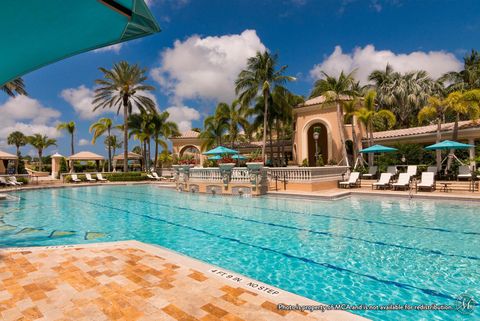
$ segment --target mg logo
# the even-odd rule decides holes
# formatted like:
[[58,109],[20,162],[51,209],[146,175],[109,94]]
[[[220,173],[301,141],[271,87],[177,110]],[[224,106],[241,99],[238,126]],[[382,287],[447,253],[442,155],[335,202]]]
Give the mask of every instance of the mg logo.
[[456,310],[462,314],[464,314],[464,315],[473,313],[474,309],[477,304],[473,297],[473,296],[466,294],[462,294],[457,298],[458,302],[456,305]]

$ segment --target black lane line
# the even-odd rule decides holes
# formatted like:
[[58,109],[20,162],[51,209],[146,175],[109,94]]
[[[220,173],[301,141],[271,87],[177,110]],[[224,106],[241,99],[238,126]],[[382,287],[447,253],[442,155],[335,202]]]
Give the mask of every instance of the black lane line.
[[[289,229],[320,235],[357,241],[383,246],[392,247],[420,252],[426,254],[432,254],[441,256],[463,258],[461,259],[480,260],[480,257],[445,253],[438,250],[425,249],[395,244],[376,241],[345,235],[322,231],[313,230],[286,225],[261,221],[253,219],[245,218],[217,213],[186,207],[177,206],[154,202],[143,199],[141,200],[123,197],[119,197],[109,196],[118,199],[122,199],[165,207],[173,209],[187,210],[200,213],[239,220],[254,223]],[[96,195],[92,193],[87,193],[85,194]]]
[[[449,233],[454,233],[470,235],[480,235],[480,232],[468,232],[451,230],[443,228],[433,227],[426,227],[404,224],[393,223],[371,220],[365,219],[351,218],[332,215],[309,213],[300,212],[292,210],[293,211],[257,206],[250,206],[235,204],[236,207],[250,208],[267,210],[272,211],[289,214],[297,214],[311,216],[323,217],[328,218],[332,218],[342,220],[352,221],[373,224],[386,225],[407,228],[419,229],[435,231]],[[136,192],[128,192],[128,194],[146,195],[153,196],[158,196],[159,195]]]
[[447,294],[434,290],[426,288],[422,288],[399,282],[381,279],[371,275],[358,272],[327,263],[315,261],[311,259],[290,254],[266,247],[247,243],[237,239],[230,237],[215,234],[204,230],[158,218],[152,216],[147,214],[136,213],[131,211],[89,201],[72,198],[63,195],[59,196],[70,200],[105,208],[133,215],[144,217],[156,221],[160,221],[167,224],[191,230],[207,235],[226,240],[250,247],[259,249],[281,255],[290,259],[295,259],[311,264],[320,266],[342,272],[346,272],[352,274],[360,276],[389,285],[392,285],[404,289],[412,289],[420,291],[428,295],[439,297],[451,300],[458,301],[458,299]]

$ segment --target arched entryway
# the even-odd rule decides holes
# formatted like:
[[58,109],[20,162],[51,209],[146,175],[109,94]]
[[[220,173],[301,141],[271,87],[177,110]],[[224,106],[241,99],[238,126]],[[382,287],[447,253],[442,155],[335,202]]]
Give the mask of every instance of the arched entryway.
[[180,158],[185,157],[193,157],[194,160],[195,158],[195,163],[198,164],[200,163],[200,159],[201,153],[199,149],[195,146],[191,145],[183,146],[179,153],[179,156]]
[[[316,166],[316,153],[322,156],[323,164],[327,164],[329,159],[329,147],[328,145],[329,139],[327,127],[323,123],[317,122],[312,124],[311,125],[307,132],[308,160],[309,166]],[[315,139],[316,134],[314,133],[318,133],[318,140]]]

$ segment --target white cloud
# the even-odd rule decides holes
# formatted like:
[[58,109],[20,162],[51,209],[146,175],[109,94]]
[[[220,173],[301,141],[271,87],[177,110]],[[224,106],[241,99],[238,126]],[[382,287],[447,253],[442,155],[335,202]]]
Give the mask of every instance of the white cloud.
[[125,43],[119,43],[117,44],[116,44],[108,46],[93,50],[93,52],[97,53],[108,52],[113,52],[116,54],[118,54]]
[[169,114],[169,120],[177,123],[180,131],[183,132],[188,130],[192,128],[192,120],[200,120],[200,113],[195,109],[185,106],[173,106],[166,109]]
[[245,68],[247,59],[255,55],[257,51],[262,51],[266,49],[259,38],[255,30],[246,30],[239,34],[220,36],[211,36],[203,38],[195,34],[184,41],[175,41],[173,48],[166,49],[161,53],[160,66],[151,71],[152,76],[168,94],[173,95],[174,101],[178,102],[187,99],[193,99],[197,98],[219,100],[229,102],[234,98],[234,81],[241,70]]
[[52,137],[58,137],[60,134],[54,125],[58,120],[61,114],[57,110],[44,106],[37,100],[30,97],[20,95],[13,98],[9,98],[4,104],[0,105],[0,137],[5,138],[12,132],[17,130],[22,132],[26,135],[31,135],[37,133],[43,134]]
[[316,65],[310,70],[310,74],[314,79],[318,79],[322,77],[321,70],[330,75],[338,76],[342,70],[346,72],[350,72],[357,68],[356,78],[365,84],[369,75],[372,71],[377,69],[384,70],[388,62],[397,72],[405,72],[417,70],[424,70],[428,72],[430,76],[436,79],[446,72],[455,70],[456,72],[462,68],[462,62],[457,59],[454,54],[444,51],[428,51],[430,52],[417,51],[406,54],[397,54],[389,50],[376,50],[373,45],[368,45],[364,47],[356,47],[352,53],[343,53],[341,46],[336,46],[332,54],[324,59],[321,63]]
[[86,139],[81,139],[78,141],[78,145],[81,146],[83,146],[90,145],[90,141]]

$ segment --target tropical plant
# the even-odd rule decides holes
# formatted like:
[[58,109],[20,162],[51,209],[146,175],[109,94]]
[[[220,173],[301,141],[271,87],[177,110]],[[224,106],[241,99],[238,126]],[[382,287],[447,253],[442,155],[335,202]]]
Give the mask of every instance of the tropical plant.
[[16,154],[18,158],[18,160],[16,164],[16,173],[18,173],[18,167],[20,160],[20,156],[21,156],[20,152],[20,148],[21,146],[25,146],[27,143],[27,138],[23,133],[18,131],[13,132],[8,135],[7,140],[8,145],[15,145],[16,147]]
[[151,116],[152,135],[155,145],[155,149],[154,168],[156,171],[158,159],[158,150],[159,144],[166,151],[168,147],[167,139],[175,136],[179,136],[180,134],[178,127],[176,123],[168,120],[169,116],[169,112],[162,112]]
[[337,117],[337,123],[339,131],[342,155],[342,159],[345,163],[349,167],[349,161],[348,159],[345,141],[344,120],[341,101],[351,99],[357,95],[353,87],[355,83],[354,78],[354,71],[346,75],[342,70],[338,78],[331,76],[324,72],[322,72],[323,78],[316,81],[310,96],[311,98],[316,97],[321,95],[325,96],[327,102],[334,102],[336,107]]
[[446,88],[448,92],[461,91],[476,89],[480,88],[480,55],[478,51],[472,50],[470,54],[464,57],[464,69],[457,72],[457,71],[448,72],[441,77],[440,80],[448,84]]
[[4,84],[0,86],[0,91],[4,92],[9,96],[13,97],[17,94],[24,95],[28,95],[26,90],[25,88],[25,84],[22,78],[18,78]]
[[133,137],[141,142],[143,146],[142,151],[143,151],[144,165],[144,170],[147,171],[149,167],[150,159],[150,144],[153,132],[152,114],[141,113],[139,114],[134,114],[130,115],[127,122],[129,129],[129,138]]
[[[124,137],[124,159],[128,160],[128,119],[133,107],[137,107],[142,112],[150,111],[151,112],[156,112],[154,100],[142,93],[154,90],[154,87],[144,84],[147,80],[146,69],[140,68],[137,64],[131,65],[125,60],[113,65],[111,71],[104,68],[99,68],[103,74],[104,78],[95,81],[100,87],[95,90],[96,95],[93,104],[95,105],[94,110],[101,108],[117,108],[117,115],[123,108],[124,127],[123,125]],[[124,172],[128,171],[128,162],[124,161]]]
[[275,87],[284,85],[287,81],[295,81],[294,77],[284,75],[287,66],[285,65],[277,69],[278,56],[269,54],[266,50],[264,53],[257,52],[255,56],[247,59],[247,68],[239,73],[237,80],[235,82],[235,90],[242,105],[249,105],[255,97],[262,96],[264,100],[263,128],[262,147],[262,157],[265,162],[265,156],[267,129],[268,114],[271,92]]
[[248,132],[249,128],[249,123],[247,119],[249,111],[248,105],[242,105],[238,100],[234,100],[230,105],[223,103],[219,103],[216,108],[216,115],[220,121],[225,123],[227,125],[228,139],[229,139],[231,148],[234,148],[234,145],[238,138],[240,127],[244,132]]
[[164,149],[158,156],[158,161],[160,165],[160,168],[163,168],[165,164],[172,164],[174,160],[173,157],[173,155],[166,149]]
[[[90,126],[89,131],[91,133],[93,132],[92,144],[95,144],[96,140],[102,135],[106,133],[107,133],[107,138],[111,136],[111,131],[113,124],[112,119],[108,118],[101,118],[96,122],[94,123]],[[105,142],[107,143],[108,157],[108,171],[112,171],[112,146],[108,144],[112,141],[106,138]]]
[[110,146],[112,150],[112,155],[116,155],[116,151],[117,149],[122,147],[123,143],[122,141],[119,141],[117,136],[115,135],[109,135],[111,136],[106,136],[104,140],[104,144],[107,148]]
[[27,138],[28,144],[32,145],[35,149],[37,149],[39,160],[39,170],[42,171],[43,167],[42,156],[43,158],[43,151],[50,146],[56,145],[56,140],[54,139],[49,138],[45,135],[37,134],[33,134],[35,135],[29,136]]
[[216,111],[214,115],[209,116],[204,119],[204,128],[202,132],[201,132],[199,136],[202,140],[201,149],[204,151],[210,149],[215,146],[220,146],[222,143],[223,136],[228,128],[228,124],[221,118]]
[[56,128],[60,131],[63,130],[65,130],[71,137],[71,155],[75,154],[74,153],[74,135],[76,127],[74,120],[69,122],[66,122],[58,124]]

